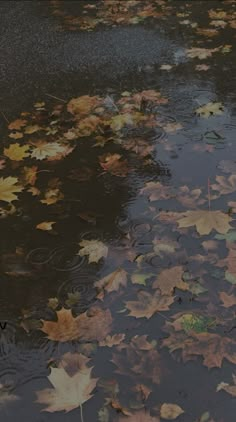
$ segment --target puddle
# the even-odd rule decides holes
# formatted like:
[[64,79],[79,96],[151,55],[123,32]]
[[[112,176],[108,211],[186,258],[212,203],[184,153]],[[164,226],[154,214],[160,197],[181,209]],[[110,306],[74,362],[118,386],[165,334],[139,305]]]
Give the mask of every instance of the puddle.
[[108,422],[177,420],[181,422],[233,422],[235,418],[235,391],[234,374],[236,361],[235,316],[235,261],[236,167],[234,87],[236,9],[234,2],[137,1],[71,2],[1,3],[5,34],[0,46],[5,58],[0,68],[0,79],[4,85],[0,100],[2,143],[0,162],[1,285],[0,292],[0,412],[3,419],[10,422],[17,417],[19,421],[91,421]]

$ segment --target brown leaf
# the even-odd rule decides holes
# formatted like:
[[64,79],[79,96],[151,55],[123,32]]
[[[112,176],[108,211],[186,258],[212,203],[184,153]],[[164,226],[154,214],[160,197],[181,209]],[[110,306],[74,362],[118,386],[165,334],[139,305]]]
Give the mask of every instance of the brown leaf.
[[113,175],[120,177],[126,177],[129,170],[128,166],[128,162],[125,158],[125,160],[121,160],[121,155],[119,154],[112,154],[108,153],[101,156],[99,156],[99,161],[102,168],[106,171],[107,171]]
[[219,191],[221,195],[228,194],[236,191],[236,175],[232,174],[234,175],[229,176],[228,180],[225,176],[216,176],[216,181],[219,183],[217,184],[212,184],[211,187],[215,190]]
[[112,318],[109,310],[104,311],[99,308],[92,308],[88,311],[79,315],[78,317],[74,318],[71,311],[64,308],[56,312],[57,317],[57,321],[50,321],[42,320],[43,324],[41,331],[45,332],[50,340],[64,342],[78,339],[87,340],[95,340],[102,341],[107,335],[111,328]]
[[16,119],[16,120],[12,122],[8,125],[8,129],[12,130],[16,130],[20,129],[26,125],[27,123],[27,121],[23,119]]
[[183,267],[179,266],[177,266],[161,271],[161,272],[154,283],[153,284],[153,288],[157,288],[161,290],[162,295],[166,295],[171,296],[174,292],[175,288],[177,288],[181,290],[188,290],[188,284],[182,280],[182,276],[184,272]]
[[233,294],[229,295],[228,294],[224,292],[220,292],[219,295],[220,299],[223,303],[223,306],[227,308],[230,307],[235,306],[236,304],[236,295]]
[[145,187],[140,190],[140,194],[143,194],[148,196],[150,201],[155,201],[161,199],[168,199],[171,197],[173,197],[173,192],[172,194],[171,189],[169,186],[165,186],[163,185],[159,182],[148,182]]
[[115,345],[119,345],[125,338],[125,334],[116,334],[112,336],[109,335],[103,340],[99,342],[99,346],[104,347],[109,347],[109,348],[114,346]]
[[144,410],[139,410],[141,411],[136,412],[131,416],[128,417],[124,416],[119,417],[118,422],[160,422],[160,419],[157,417],[152,417],[148,411]]
[[94,286],[101,292],[97,295],[101,300],[104,296],[105,291],[110,292],[114,291],[118,291],[121,286],[125,287],[127,284],[127,273],[124,269],[119,268],[102,279],[96,282],[95,282]]
[[174,302],[174,298],[167,296],[161,296],[157,290],[153,293],[149,293],[145,291],[139,291],[137,295],[139,300],[135,301],[130,301],[126,302],[126,307],[130,312],[128,316],[133,316],[137,318],[141,318],[144,317],[150,319],[156,312],[169,310],[169,306]]
[[184,413],[184,410],[179,406],[175,404],[169,403],[164,403],[163,405],[162,403],[160,410],[160,414],[161,418],[169,420],[173,420],[177,418],[179,416]]
[[178,224],[180,228],[185,228],[193,226],[196,226],[197,231],[201,235],[209,234],[213,229],[220,233],[224,234],[228,232],[231,227],[229,223],[233,219],[228,215],[220,211],[197,210],[199,211],[188,211],[184,213],[184,217],[178,220]]

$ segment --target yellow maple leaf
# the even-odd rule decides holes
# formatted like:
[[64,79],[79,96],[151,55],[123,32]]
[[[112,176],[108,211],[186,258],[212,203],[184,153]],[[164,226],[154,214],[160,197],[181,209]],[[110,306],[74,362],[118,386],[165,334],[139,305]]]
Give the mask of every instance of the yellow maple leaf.
[[48,143],[43,141],[39,141],[35,146],[32,153],[31,152],[31,157],[40,160],[50,157],[56,158],[58,154],[63,154],[68,148],[68,146],[63,145],[57,142],[50,142]]
[[27,145],[22,145],[22,146],[18,143],[14,143],[16,144],[11,144],[8,148],[4,148],[4,155],[10,159],[14,161],[20,161],[29,156],[29,154],[28,149],[29,151],[29,146]]
[[[79,407],[93,396],[91,393],[95,387],[98,379],[91,378],[91,372],[94,367],[87,367],[86,363],[90,360],[81,354],[74,354],[67,353],[64,356],[58,368],[51,368],[51,372],[48,378],[54,389],[48,388],[37,392],[37,398],[36,402],[47,405],[44,411],[52,412],[59,411],[64,411],[68,412],[78,407]],[[73,371],[71,375],[71,368],[73,368]]]
[[200,115],[202,117],[207,118],[212,115],[219,115],[223,113],[224,109],[222,103],[218,102],[210,102],[196,109],[196,113]]
[[200,235],[209,234],[214,228],[218,232],[224,234],[228,232],[231,227],[229,223],[232,219],[230,216],[220,211],[197,210],[199,211],[188,211],[184,213],[184,217],[178,220],[179,228],[185,228],[195,226],[197,230]]
[[12,177],[10,176],[6,178],[5,179],[1,177],[0,180],[0,200],[3,201],[7,202],[11,202],[17,199],[17,195],[14,194],[23,190],[23,187],[19,185],[17,185],[18,181],[19,180],[15,177]]

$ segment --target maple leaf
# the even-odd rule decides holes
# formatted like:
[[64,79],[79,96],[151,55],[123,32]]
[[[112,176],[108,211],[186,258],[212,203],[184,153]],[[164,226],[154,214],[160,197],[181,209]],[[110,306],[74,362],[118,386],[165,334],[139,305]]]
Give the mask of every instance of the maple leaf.
[[38,167],[37,166],[34,166],[30,167],[23,167],[22,171],[22,175],[21,179],[22,179],[24,184],[26,185],[29,184],[33,186],[34,186],[35,182],[36,182],[37,176]]
[[209,234],[214,228],[218,232],[224,234],[228,232],[232,228],[229,223],[232,219],[230,216],[220,211],[199,210],[197,211],[188,211],[184,213],[184,217],[178,220],[178,224],[180,228],[185,228],[193,226],[196,226],[196,229],[200,235]]
[[59,201],[64,198],[64,196],[62,192],[61,192],[59,188],[55,188],[51,189],[47,189],[44,196],[44,199],[40,200],[41,203],[49,205],[53,204]]
[[162,368],[160,356],[156,348],[156,341],[151,342],[147,341],[147,335],[140,336],[136,335],[129,342],[129,344],[123,343],[119,344],[115,350],[119,353],[112,353],[112,361],[117,367],[115,372],[125,376],[129,375],[133,378],[141,377],[143,383],[143,379],[151,380],[154,384],[160,384],[162,372],[161,369]]
[[114,291],[118,291],[121,286],[126,286],[127,284],[127,273],[125,270],[121,269],[117,269],[117,270],[104,277],[104,278],[96,282],[95,283],[94,285],[100,292],[97,297],[102,298],[104,297],[104,291],[110,292]]
[[122,141],[121,144],[122,148],[127,149],[125,150],[130,150],[134,152],[140,157],[142,158],[148,156],[154,149],[154,145],[150,145],[148,142],[138,138],[132,138],[125,141]]
[[202,117],[207,118],[212,115],[219,115],[223,113],[224,109],[222,103],[218,102],[210,102],[198,108],[195,112],[201,116]]
[[145,187],[140,190],[140,194],[148,195],[150,201],[155,201],[161,199],[168,199],[173,196],[173,194],[169,186],[165,186],[163,185],[159,182],[147,182],[145,186]]
[[236,397],[236,377],[233,373],[232,376],[233,380],[233,384],[229,384],[229,383],[222,382],[219,384],[218,385],[216,391],[218,392],[222,390],[226,391],[229,394],[234,397]]
[[114,346],[115,345],[119,345],[125,338],[125,334],[116,334],[112,336],[109,335],[103,340],[99,342],[99,346],[104,347],[106,347],[105,346],[110,348]]
[[143,91],[133,95],[133,101],[139,104],[144,100],[146,101],[150,101],[156,104],[166,104],[168,101],[168,99],[164,98],[162,98],[160,92],[153,90],[145,90]]
[[152,417],[149,412],[148,412],[145,410],[141,410],[137,412],[136,412],[131,416],[120,416],[118,420],[118,422],[160,422],[160,421],[159,417]]
[[108,251],[108,247],[102,242],[95,239],[96,240],[83,240],[78,244],[81,246],[81,250],[79,251],[78,255],[83,256],[88,256],[89,263],[93,262],[98,263],[99,260],[104,257],[107,257]]
[[13,144],[11,144],[8,148],[4,148],[4,155],[10,159],[14,161],[20,161],[29,156],[29,151],[28,153],[29,147],[28,145],[21,145],[17,143]]
[[46,221],[39,223],[36,227],[36,228],[44,231],[48,231],[52,230],[52,225],[56,223],[55,221]]
[[19,180],[15,177],[12,177],[10,176],[6,178],[5,179],[1,177],[0,180],[0,200],[3,201],[7,202],[11,202],[17,199],[17,195],[14,194],[20,192],[23,190],[23,187],[19,185],[17,185],[18,181]]
[[111,328],[112,318],[109,310],[103,311],[102,309],[94,307],[87,311],[74,318],[71,311],[64,308],[56,312],[57,317],[57,321],[50,321],[42,320],[43,326],[39,329],[44,332],[45,332],[50,340],[64,342],[79,339],[86,341],[95,340],[101,341],[107,336]]
[[25,127],[24,132],[26,134],[32,134],[42,129],[39,125],[35,124],[37,125],[30,125]]
[[195,189],[191,190],[186,186],[181,186],[178,191],[178,193],[176,196],[176,198],[184,207],[189,208],[195,208],[199,205],[203,205],[206,201],[205,199],[201,199],[200,196],[202,192],[201,189]]
[[225,276],[226,280],[232,283],[232,284],[236,284],[236,249],[232,248],[234,247],[229,247],[229,252],[227,257],[221,260],[217,263],[217,266],[222,267],[227,266],[227,272],[226,270]]
[[230,307],[235,306],[236,304],[236,296],[234,294],[228,295],[228,294],[224,292],[220,292],[219,295],[221,301],[223,302],[223,306],[227,308]]
[[[92,392],[96,385],[98,379],[91,378],[92,367],[87,367],[85,363],[78,365],[77,371],[74,370],[72,374],[68,373],[69,365],[64,369],[65,366],[68,361],[68,355],[63,359],[58,368],[51,367],[51,372],[48,378],[54,389],[48,388],[37,392],[37,398],[36,402],[48,406],[42,410],[49,412],[64,411],[68,412],[80,406],[92,397]],[[73,361],[77,358],[79,363],[89,361],[86,357],[80,354],[72,356]]]
[[194,47],[190,49],[186,49],[187,57],[194,58],[204,59],[208,57],[211,57],[213,53],[219,51],[219,48],[210,49],[204,48]]
[[12,130],[16,130],[20,129],[26,125],[27,123],[27,121],[23,119],[18,119],[12,122],[8,125],[8,129]]
[[31,155],[32,158],[36,158],[38,160],[42,160],[46,158],[50,158],[57,159],[58,154],[60,158],[63,154],[66,155],[68,151],[68,146],[63,145],[57,142],[49,142],[49,143],[42,141],[38,141],[40,142],[34,143],[35,147],[32,152]]
[[120,114],[111,118],[110,125],[111,129],[116,132],[121,130],[123,127],[128,125],[130,126],[135,124],[137,120],[137,116],[134,115],[130,113],[126,113],[124,114]]
[[89,97],[91,96],[85,95],[80,97],[71,99],[67,105],[67,109],[71,114],[76,115],[78,114],[85,115],[91,112],[91,110],[98,106],[101,102],[101,98],[97,96]]
[[141,318],[144,317],[148,319],[152,317],[156,312],[169,310],[169,306],[174,302],[174,298],[167,296],[161,296],[158,290],[151,294],[145,291],[139,291],[137,295],[138,295],[138,301],[130,301],[126,302],[126,307],[130,312],[129,316],[133,316],[137,318]]
[[184,413],[184,410],[179,406],[175,404],[169,403],[164,403],[163,405],[162,403],[160,410],[160,414],[161,418],[170,420],[174,420],[175,419],[179,416]]
[[217,180],[218,184],[213,184],[211,185],[212,189],[216,190],[220,192],[220,194],[228,194],[236,191],[236,175],[231,175],[228,179],[224,176],[216,176],[216,182]]
[[231,160],[222,160],[218,163],[220,164],[217,166],[222,172],[228,173],[232,173],[236,174],[236,162]]
[[90,136],[97,128],[101,120],[98,116],[94,115],[91,115],[79,121],[77,125],[77,136],[79,137],[83,137]]
[[108,153],[101,156],[99,156],[99,161],[102,168],[107,171],[114,175],[119,177],[123,177],[127,176],[128,170],[129,172],[128,164],[127,160],[121,160],[121,155],[119,154],[112,154]]
[[162,347],[166,346],[169,347],[171,352],[175,350],[182,349],[183,362],[194,359],[194,356],[201,355],[203,356],[203,363],[209,368],[217,367],[221,367],[224,357],[232,363],[236,364],[236,342],[228,337],[222,337],[217,334],[207,333],[205,332],[201,333],[197,333],[191,332],[191,337],[184,334],[181,335],[178,331],[178,333],[172,333],[168,338],[163,340]]
[[181,290],[188,290],[188,284],[182,280],[182,278],[184,271],[182,267],[180,266],[176,266],[162,271],[161,272],[154,283],[153,284],[153,288],[157,288],[161,290],[162,295],[172,295],[174,292],[175,288],[177,288]]

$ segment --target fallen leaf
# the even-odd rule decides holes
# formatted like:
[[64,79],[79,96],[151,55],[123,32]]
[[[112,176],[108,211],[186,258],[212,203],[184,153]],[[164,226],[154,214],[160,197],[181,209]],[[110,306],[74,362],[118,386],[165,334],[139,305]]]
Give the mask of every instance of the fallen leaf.
[[177,288],[181,290],[188,290],[188,284],[182,280],[182,277],[184,272],[183,267],[179,266],[176,266],[171,268],[161,271],[156,280],[153,284],[153,288],[157,288],[161,290],[161,294],[163,295],[167,295],[168,296],[173,294],[175,290],[175,288]]
[[145,187],[140,190],[140,194],[143,194],[148,196],[150,201],[155,201],[161,199],[169,199],[169,198],[174,196],[172,192],[170,187],[168,186],[163,185],[159,182],[147,182],[145,186]]
[[195,112],[200,116],[206,118],[210,117],[210,116],[223,114],[224,108],[221,102],[210,102],[196,109]]
[[101,156],[99,156],[99,161],[102,168],[107,171],[113,175],[120,177],[126,177],[129,170],[128,166],[128,162],[125,158],[125,160],[121,160],[121,155],[119,154],[112,154],[108,153]]
[[145,291],[139,291],[137,295],[139,300],[135,301],[130,301],[126,302],[126,307],[130,312],[128,316],[132,316],[138,318],[144,317],[148,319],[152,317],[156,312],[169,310],[169,306],[174,302],[174,298],[167,296],[161,296],[157,290],[153,293],[149,293]]
[[234,397],[236,397],[236,377],[233,373],[232,377],[233,379],[233,384],[227,384],[229,383],[222,382],[219,384],[218,385],[216,391],[218,392],[222,390],[226,391],[229,394]]
[[101,103],[101,99],[97,96],[89,97],[91,96],[85,95],[80,97],[71,99],[67,105],[67,109],[71,114],[75,115],[79,114],[84,115],[89,113],[96,107]]
[[178,220],[178,224],[180,228],[185,228],[193,226],[196,226],[196,229],[200,235],[209,234],[213,229],[220,233],[224,234],[228,232],[232,228],[229,223],[232,219],[230,216],[220,211],[197,210],[199,211],[188,211],[184,213],[184,217]]
[[50,321],[42,320],[43,326],[39,329],[48,335],[48,339],[55,341],[64,342],[80,339],[84,341],[89,341],[93,340],[102,341],[109,333],[111,329],[112,318],[109,310],[102,311],[104,310],[95,307],[87,311],[74,318],[70,309],[63,308],[56,312],[57,317],[57,321]]
[[10,159],[11,160],[16,161],[20,161],[29,156],[29,151],[28,153],[29,147],[28,145],[21,145],[17,143],[14,144],[11,144],[8,148],[4,148],[4,155]]
[[46,221],[39,223],[36,227],[36,228],[44,231],[48,231],[52,230],[52,225],[56,223],[55,221]]
[[18,199],[16,194],[14,193],[18,193],[22,191],[23,189],[23,187],[19,185],[17,185],[18,181],[19,180],[15,177],[12,177],[10,176],[6,178],[5,179],[1,177],[0,180],[0,200],[3,201],[7,202],[11,202]]
[[220,50],[219,49],[219,48],[210,49],[204,48],[194,47],[190,49],[186,49],[186,51],[187,57],[194,58],[198,58],[201,60],[212,56],[212,54]]
[[212,189],[219,191],[221,195],[228,194],[236,191],[236,173],[235,175],[231,175],[228,179],[224,176],[216,176],[216,181],[218,182],[217,184],[213,184],[211,185]]
[[94,286],[99,290],[98,298],[102,299],[104,296],[105,291],[110,292],[114,291],[118,291],[121,286],[125,287],[127,284],[127,272],[124,270],[120,268],[106,276],[102,279],[96,282],[95,282]]
[[115,345],[119,345],[125,338],[125,334],[116,334],[112,336],[109,335],[103,340],[99,342],[99,346],[104,347],[108,347],[110,348],[114,346]]
[[227,308],[230,307],[235,306],[236,304],[236,295],[233,294],[229,295],[228,294],[224,292],[220,292],[219,295],[220,299],[223,303],[223,306]]
[[206,201],[206,199],[201,198],[201,193],[202,193],[201,189],[196,189],[190,190],[186,185],[180,187],[176,196],[176,198],[184,207],[189,208],[195,208],[200,205],[204,204]]
[[8,129],[13,130],[18,130],[25,126],[26,126],[27,122],[26,120],[22,119],[16,119],[16,120],[12,122],[8,125]]
[[[51,367],[51,372],[48,378],[54,389],[49,388],[36,392],[37,396],[36,402],[48,406],[42,410],[49,412],[64,411],[68,412],[80,406],[92,397],[93,395],[91,394],[95,387],[98,379],[91,378],[92,367],[88,367],[84,363],[80,368],[79,364],[76,371],[72,375],[68,374],[68,369],[64,370],[65,363],[63,359],[58,368]],[[83,359],[88,360],[86,357],[80,354],[77,354],[73,356],[74,361],[76,356],[79,362]]]
[[210,66],[208,65],[201,64],[203,65],[196,65],[195,69],[199,71],[206,71],[210,69]]
[[49,158],[57,159],[58,155],[60,157],[66,155],[67,155],[68,151],[72,150],[68,150],[68,146],[67,145],[63,145],[57,142],[51,142],[39,141],[33,145],[35,146],[32,151],[31,156],[32,158],[36,158],[38,160],[42,160],[48,158]]
[[108,247],[102,242],[95,239],[96,240],[83,240],[78,244],[82,247],[81,248],[78,254],[80,256],[88,256],[88,259],[89,263],[94,263],[92,262],[98,263],[98,261],[102,258],[103,258],[107,257],[108,251]]
[[223,172],[228,173],[232,173],[236,174],[236,162],[231,160],[221,160],[219,163],[218,168]]
[[157,417],[152,417],[148,411],[144,410],[139,410],[141,411],[136,412],[131,416],[120,416],[118,420],[118,422],[160,422],[160,419]]
[[179,416],[184,413],[184,410],[179,406],[175,404],[169,403],[164,403],[163,405],[162,403],[160,410],[160,414],[161,418],[169,420],[173,420],[177,418]]

